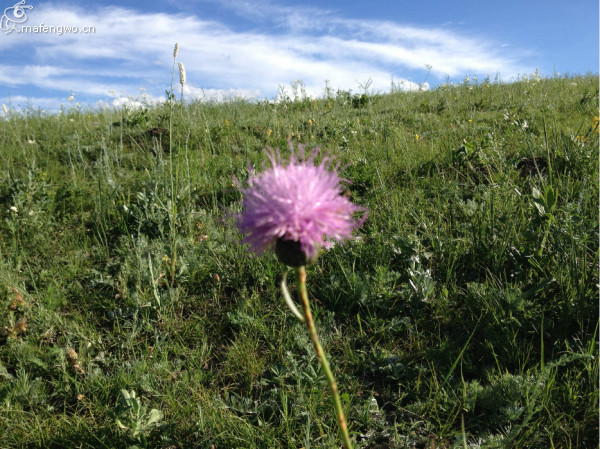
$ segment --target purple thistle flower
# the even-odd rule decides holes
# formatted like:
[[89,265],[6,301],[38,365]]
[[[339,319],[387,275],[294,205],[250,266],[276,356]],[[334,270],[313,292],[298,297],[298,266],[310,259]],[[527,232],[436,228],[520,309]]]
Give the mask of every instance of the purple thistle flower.
[[[314,161],[319,151],[318,147],[312,151],[308,158],[305,158],[303,145],[299,145],[299,157],[294,155],[293,147],[290,143],[292,153],[288,165],[282,164],[279,152],[264,150],[272,164],[272,168],[266,169],[259,175],[251,171],[246,188],[239,187],[244,195],[243,204],[243,211],[238,217],[238,229],[246,235],[244,242],[249,243],[255,252],[261,253],[276,243],[276,250],[281,261],[292,266],[304,265],[308,262],[316,260],[321,247],[330,248],[333,240],[339,241],[350,238],[352,231],[364,222],[366,214],[359,220],[353,219],[353,214],[366,209],[352,203],[342,192],[341,180],[338,175],[339,164],[335,165],[331,172],[332,158],[326,156],[319,165],[315,165]],[[282,252],[288,252],[302,250],[304,257],[296,258],[282,257]]]

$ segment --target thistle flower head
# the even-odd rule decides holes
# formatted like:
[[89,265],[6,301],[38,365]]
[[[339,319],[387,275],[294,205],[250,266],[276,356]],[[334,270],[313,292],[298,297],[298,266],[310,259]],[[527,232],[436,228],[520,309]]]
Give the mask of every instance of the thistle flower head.
[[332,167],[332,158],[325,156],[320,164],[316,165],[315,160],[320,148],[312,151],[309,156],[305,157],[303,145],[298,145],[299,154],[295,156],[293,147],[290,143],[292,153],[288,164],[282,164],[279,152],[264,150],[272,163],[272,168],[265,169],[259,175],[252,171],[247,182],[248,188],[239,187],[244,195],[243,212],[237,217],[239,230],[246,235],[245,242],[250,244],[253,250],[260,254],[276,242],[276,252],[282,262],[292,266],[305,265],[315,260],[321,248],[330,248],[333,241],[341,241],[350,237],[353,230],[361,225],[367,215],[358,220],[353,218],[354,213],[366,210],[352,203],[347,197],[342,195],[342,179],[337,175],[338,164]]
[[182,62],[179,62],[178,65],[179,69],[179,73],[180,85],[183,87],[186,81],[186,75],[185,68]]

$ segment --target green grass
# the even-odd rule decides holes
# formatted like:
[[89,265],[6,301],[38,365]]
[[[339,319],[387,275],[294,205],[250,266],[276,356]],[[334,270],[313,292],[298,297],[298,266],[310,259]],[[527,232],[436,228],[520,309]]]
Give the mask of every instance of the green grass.
[[320,336],[337,379],[353,439],[363,448],[589,448],[598,446],[598,121],[598,76],[551,78],[532,77],[508,85],[488,82],[441,87],[432,91],[359,96],[343,91],[315,101],[304,98],[257,104],[240,100],[219,104],[195,103],[126,111],[64,110],[56,116],[32,110],[0,120],[0,438],[0,448],[22,447],[305,448],[339,448],[337,425],[326,384],[305,329],[286,308],[278,288],[285,269],[271,253],[257,259],[243,245],[231,214],[240,211],[241,197],[232,180],[247,178],[248,163],[261,166],[264,146],[278,147],[288,155],[288,139],[328,151],[341,161],[353,201],[370,209],[358,240],[335,246],[308,269],[308,287]]

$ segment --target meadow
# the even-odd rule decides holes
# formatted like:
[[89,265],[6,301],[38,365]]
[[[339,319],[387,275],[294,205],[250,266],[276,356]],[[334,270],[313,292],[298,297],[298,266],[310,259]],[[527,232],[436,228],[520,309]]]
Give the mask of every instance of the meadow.
[[430,91],[379,94],[327,90],[321,99],[307,99],[298,83],[277,101],[181,102],[176,88],[166,103],[135,109],[85,109],[69,103],[56,115],[37,110],[7,113],[0,123],[0,448],[340,448],[337,424],[326,383],[305,328],[286,308],[279,286],[286,269],[271,252],[257,258],[244,244],[234,221],[243,197],[232,179],[246,180],[250,164],[261,170],[267,145],[289,155],[289,142],[320,148],[338,159],[351,201],[370,210],[355,239],[335,246],[308,268],[307,282],[317,328],[337,380],[350,431],[357,448],[598,448],[598,309],[599,203],[598,75],[544,77],[535,74],[511,83],[469,79],[459,85],[442,85]]

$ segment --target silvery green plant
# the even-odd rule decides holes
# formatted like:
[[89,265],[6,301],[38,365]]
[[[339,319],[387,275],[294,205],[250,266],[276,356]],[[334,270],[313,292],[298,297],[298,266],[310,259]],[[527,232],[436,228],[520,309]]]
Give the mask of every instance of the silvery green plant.
[[423,301],[428,301],[430,295],[434,292],[435,282],[432,277],[430,269],[424,269],[422,266],[418,255],[413,255],[410,259],[410,268],[408,269],[409,275],[409,284],[417,296]]
[[138,440],[142,439],[154,429],[160,428],[160,422],[163,417],[163,413],[159,410],[154,408],[148,411],[147,406],[143,405],[141,401],[133,390],[129,391],[123,389],[120,393],[118,401],[111,413],[119,430],[125,432],[131,440]]

